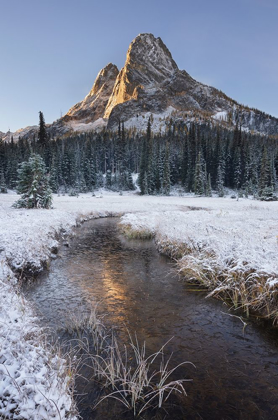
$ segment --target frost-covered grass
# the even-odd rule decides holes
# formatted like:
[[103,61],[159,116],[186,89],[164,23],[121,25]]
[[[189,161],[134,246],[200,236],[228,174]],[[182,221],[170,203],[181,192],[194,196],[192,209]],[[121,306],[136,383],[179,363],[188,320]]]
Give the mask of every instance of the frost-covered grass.
[[155,234],[155,232],[149,229],[143,228],[144,227],[137,228],[137,229],[128,224],[122,224],[120,225],[122,233],[129,239],[137,239],[148,240],[154,238]]
[[132,236],[132,231],[154,234],[158,249],[177,259],[180,272],[190,281],[197,281],[209,287],[211,294],[230,298],[239,308],[242,304],[247,312],[251,308],[273,319],[277,319],[278,267],[278,202],[267,203],[243,199],[238,201],[227,198],[208,198],[171,196],[167,197],[143,196],[133,193],[120,195],[99,190],[93,198],[91,194],[82,194],[78,197],[54,196],[54,208],[50,210],[27,210],[10,208],[18,197],[14,193],[0,194],[0,417],[31,419],[65,418],[72,408],[72,398],[68,379],[71,374],[65,363],[42,344],[43,340],[31,308],[17,289],[18,278],[23,278],[25,274],[41,271],[56,256],[59,236],[68,236],[76,224],[94,217],[125,214],[122,220]]
[[[140,416],[143,412],[149,408],[161,408],[165,401],[169,398],[172,393],[187,395],[183,384],[191,379],[186,379],[170,380],[173,373],[181,366],[191,362],[184,362],[171,368],[170,365],[170,358],[165,361],[164,354],[164,349],[165,345],[156,352],[148,356],[146,354],[146,342],[141,347],[135,337],[134,341],[131,336],[128,346],[125,346],[125,351],[121,351],[115,337],[113,335],[111,344],[105,350],[104,355],[93,356],[94,366],[94,374],[106,389],[107,391],[106,395],[101,398],[97,405],[107,398],[115,399],[125,406],[127,409],[132,411],[135,417]],[[159,369],[153,366],[159,362]]]
[[192,379],[183,379],[173,380],[173,373],[181,366],[192,363],[183,362],[171,368],[171,356],[165,360],[164,349],[168,343],[164,345],[156,352],[150,355],[146,355],[146,343],[139,345],[136,334],[134,340],[129,332],[129,343],[120,346],[113,330],[107,330],[94,309],[89,317],[78,315],[70,324],[67,331],[71,338],[72,352],[78,358],[80,371],[85,365],[90,380],[94,380],[99,394],[95,401],[89,401],[94,409],[106,399],[113,399],[121,403],[137,417],[150,408],[161,408],[168,399],[172,393],[186,395],[185,383]]
[[64,418],[75,419],[73,402],[70,389],[73,385],[72,371],[66,360],[60,357],[55,350],[45,346],[43,332],[37,327],[37,320],[14,284],[14,276],[2,262],[0,270],[0,359],[0,418],[15,419],[59,419]]
[[179,272],[188,282],[196,282],[210,289],[210,296],[216,296],[230,300],[235,308],[242,308],[248,314],[252,310],[267,318],[278,321],[278,260],[277,256],[278,246],[278,207],[276,203],[267,204],[248,200],[235,201],[228,199],[204,199],[198,198],[195,202],[200,204],[203,199],[203,206],[208,208],[195,211],[183,212],[179,211],[153,212],[147,215],[145,213],[129,214],[123,217],[122,223],[135,231],[143,227],[156,232],[156,241],[159,251],[177,260]]

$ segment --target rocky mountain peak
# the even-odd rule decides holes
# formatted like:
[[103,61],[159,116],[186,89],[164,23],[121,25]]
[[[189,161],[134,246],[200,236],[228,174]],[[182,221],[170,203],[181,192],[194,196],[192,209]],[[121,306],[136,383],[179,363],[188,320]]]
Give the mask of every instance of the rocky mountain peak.
[[148,33],[138,35],[129,45],[124,66],[119,72],[117,67],[110,63],[100,71],[91,90],[84,100],[72,107],[66,115],[52,126],[54,133],[64,133],[70,130],[81,131],[88,131],[107,127],[111,129],[117,128],[119,121],[124,121],[126,128],[135,127],[139,130],[145,130],[148,118],[152,115],[154,131],[165,131],[167,124],[167,118],[183,119],[204,118],[213,123],[220,123],[232,128],[236,124],[240,124],[243,130],[255,131],[272,135],[276,135],[278,130],[278,119],[263,114],[259,111],[242,106],[219,90],[196,81],[184,70],[179,69],[167,47],[160,38]]
[[93,122],[102,117],[104,113],[106,107],[110,96],[111,96],[116,79],[119,71],[116,65],[110,63],[102,69],[98,74],[91,90],[84,100],[78,103],[69,110],[62,120],[66,122],[73,119],[76,120],[80,120],[81,123]]
[[157,87],[169,79],[178,68],[169,50],[159,37],[155,38],[153,34],[140,34],[132,41],[128,49],[125,64],[118,76],[110,99],[107,106],[104,117],[108,118],[116,105],[132,100],[139,100],[141,92]]
[[163,42],[160,37],[156,38],[151,34],[140,34],[132,41],[127,52],[127,56],[125,66],[131,69],[139,70],[141,74],[146,75],[148,80],[152,83],[156,82],[160,83],[162,77],[169,77],[174,71],[178,69],[177,65],[173,59],[171,53]]
[[111,63],[110,63],[104,67],[98,74],[96,79],[90,92],[88,96],[92,96],[95,95],[100,94],[102,90],[105,90],[111,83],[109,82],[115,83],[115,80],[119,72],[117,66]]

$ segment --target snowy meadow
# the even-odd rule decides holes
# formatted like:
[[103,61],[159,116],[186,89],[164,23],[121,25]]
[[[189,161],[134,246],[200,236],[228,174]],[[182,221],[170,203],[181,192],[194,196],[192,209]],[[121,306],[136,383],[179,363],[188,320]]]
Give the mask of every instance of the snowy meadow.
[[177,269],[186,281],[200,284],[209,290],[209,295],[219,297],[229,301],[236,308],[268,318],[276,324],[278,317],[277,305],[278,285],[278,202],[262,202],[249,199],[212,198],[185,196],[141,196],[135,193],[113,193],[99,190],[95,195],[82,194],[78,197],[54,196],[53,210],[34,210],[16,209],[11,207],[18,197],[12,193],[0,195],[0,336],[0,417],[29,419],[76,418],[72,396],[72,374],[70,365],[44,344],[43,334],[32,309],[21,294],[19,286],[25,275],[39,272],[46,268],[59,251],[59,243],[72,233],[75,226],[89,219],[113,215],[121,216],[120,224],[126,235],[134,237],[154,237],[159,252],[165,253],[177,261]]

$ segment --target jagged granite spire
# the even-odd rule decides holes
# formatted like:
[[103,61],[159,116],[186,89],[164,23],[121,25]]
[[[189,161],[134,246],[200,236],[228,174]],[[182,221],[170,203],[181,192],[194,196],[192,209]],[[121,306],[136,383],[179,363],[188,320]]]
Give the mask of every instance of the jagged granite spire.
[[52,125],[53,135],[62,134],[70,130],[81,131],[87,131],[106,126],[110,129],[118,128],[118,121],[125,121],[125,127],[136,127],[141,130],[146,129],[147,116],[154,115],[159,124],[153,125],[152,130],[165,130],[165,123],[164,118],[174,114],[179,118],[183,118],[186,113],[194,111],[192,115],[198,115],[207,119],[231,126],[237,123],[241,125],[242,129],[251,130],[270,135],[278,135],[278,119],[266,115],[259,111],[242,106],[217,89],[203,84],[195,80],[184,70],[180,70],[172,57],[171,53],[161,39],[151,34],[139,34],[131,43],[128,49],[124,67],[119,72],[117,67],[111,63],[101,70],[97,77],[92,89],[85,99],[72,107],[64,117]]
[[151,34],[140,34],[132,41],[127,52],[126,61],[118,76],[111,96],[106,109],[104,117],[108,119],[113,109],[117,105],[133,99],[137,101],[140,91],[149,88],[156,88],[172,75],[178,68],[169,51],[160,38],[156,38]]
[[71,119],[77,120],[81,120],[83,123],[96,121],[97,119],[102,118],[109,99],[112,93],[115,82],[119,71],[116,65],[110,63],[99,72],[91,90],[84,100],[78,103],[71,108],[63,118],[64,121],[67,121]]

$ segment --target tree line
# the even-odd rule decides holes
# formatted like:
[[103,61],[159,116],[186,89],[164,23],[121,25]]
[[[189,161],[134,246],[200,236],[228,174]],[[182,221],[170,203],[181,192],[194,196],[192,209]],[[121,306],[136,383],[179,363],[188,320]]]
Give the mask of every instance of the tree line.
[[0,139],[0,191],[5,192],[7,188],[15,189],[18,184],[19,165],[28,160],[32,154],[39,154],[44,161],[50,186],[53,192],[67,193],[73,195],[103,187],[117,191],[135,189],[132,174],[138,174],[138,184],[142,194],[169,194],[172,186],[177,186],[183,191],[210,196],[215,189],[219,196],[224,196],[226,187],[236,190],[240,194],[252,194],[265,199],[274,199],[277,190],[278,144],[276,139],[243,131],[237,126],[232,130],[206,122],[192,122],[189,127],[182,121],[170,121],[165,133],[153,134],[151,128],[151,120],[149,120],[146,133],[140,133],[133,130],[126,130],[123,123],[119,123],[118,131],[114,132],[105,130],[99,133],[71,134],[62,138],[51,139],[46,129],[42,112],[40,115],[40,128],[37,136],[30,138],[21,138],[16,142],[12,140],[8,143]]

